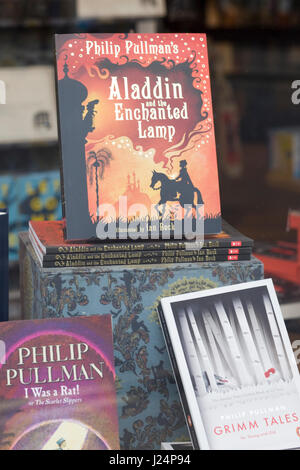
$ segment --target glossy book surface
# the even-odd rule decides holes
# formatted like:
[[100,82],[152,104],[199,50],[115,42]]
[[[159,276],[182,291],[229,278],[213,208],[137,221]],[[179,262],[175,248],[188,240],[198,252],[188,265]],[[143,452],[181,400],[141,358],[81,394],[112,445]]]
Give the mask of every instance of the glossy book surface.
[[111,322],[110,314],[99,317],[19,321],[2,323],[0,327],[0,395],[1,399],[0,414],[0,449],[5,450],[106,450],[119,448],[117,407],[116,402]]
[[97,236],[106,229],[111,239],[130,238],[134,233],[145,237],[158,230],[160,237],[170,231],[171,239],[176,230],[174,221],[190,218],[194,230],[196,218],[203,220],[205,233],[219,233],[221,229],[221,217],[218,176],[206,36],[201,34],[70,34],[56,36],[57,70],[57,88],[64,191],[64,211],[66,218],[66,238],[79,240]]

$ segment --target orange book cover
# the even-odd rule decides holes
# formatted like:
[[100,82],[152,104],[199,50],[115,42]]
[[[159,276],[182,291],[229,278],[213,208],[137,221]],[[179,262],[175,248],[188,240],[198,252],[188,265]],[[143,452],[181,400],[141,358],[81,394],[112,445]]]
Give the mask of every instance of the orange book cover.
[[[221,211],[207,46],[205,34],[69,34],[56,36],[58,114],[62,161],[64,214],[66,218],[66,239],[111,238],[179,238],[185,238],[184,220],[190,221],[191,230],[196,233],[196,221],[202,220],[205,233],[219,233],[221,229]],[[181,234],[176,231],[179,227],[183,230]]]

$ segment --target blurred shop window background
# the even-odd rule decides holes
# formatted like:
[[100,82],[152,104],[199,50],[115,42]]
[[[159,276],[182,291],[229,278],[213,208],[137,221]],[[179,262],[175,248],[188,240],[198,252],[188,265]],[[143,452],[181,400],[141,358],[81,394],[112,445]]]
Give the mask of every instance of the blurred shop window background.
[[57,137],[53,34],[58,33],[79,32],[206,32],[209,40],[209,55],[212,81],[223,216],[241,231],[259,241],[295,240],[295,233],[285,231],[289,208],[300,209],[300,106],[292,102],[292,83],[300,77],[300,2],[295,0],[152,0],[0,0],[0,78],[6,85],[6,105],[0,105],[0,206],[10,206],[10,243],[11,285],[12,291],[17,287],[18,232],[27,229],[28,219],[53,219],[61,217],[59,172],[59,151]]

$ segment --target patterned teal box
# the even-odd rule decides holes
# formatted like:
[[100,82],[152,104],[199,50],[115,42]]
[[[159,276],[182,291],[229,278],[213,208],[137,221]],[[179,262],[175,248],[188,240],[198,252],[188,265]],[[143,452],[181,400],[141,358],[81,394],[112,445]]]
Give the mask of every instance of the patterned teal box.
[[185,264],[159,265],[139,267],[71,268],[56,269],[40,267],[29,243],[27,234],[20,235],[20,257],[22,306],[25,318],[70,317],[79,315],[112,314],[114,326],[114,340],[121,446],[125,449],[159,449],[162,441],[189,440],[188,433],[172,371],[156,311],[157,305],[161,297],[254,280],[263,279],[263,264],[254,257],[251,261],[198,264]]

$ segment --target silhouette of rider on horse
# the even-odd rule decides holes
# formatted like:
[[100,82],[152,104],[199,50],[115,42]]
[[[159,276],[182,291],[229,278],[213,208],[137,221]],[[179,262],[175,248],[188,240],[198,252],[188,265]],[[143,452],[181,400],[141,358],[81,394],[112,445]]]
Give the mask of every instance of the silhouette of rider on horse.
[[185,160],[181,160],[180,163],[180,172],[178,176],[176,177],[175,181],[182,183],[177,186],[178,193],[179,191],[181,194],[185,191],[187,186],[190,185],[194,187],[193,185],[190,177],[187,170],[187,161]]
[[[196,209],[194,202],[194,193],[197,193],[197,204],[203,204],[203,200],[199,189],[194,187],[187,170],[187,160],[180,160],[180,171],[178,176],[174,179],[169,179],[165,174],[154,171],[151,182],[150,187],[155,190],[160,190],[160,200],[156,206],[157,211],[160,213],[159,208],[160,205],[164,205],[168,201],[178,201],[183,209],[186,206]],[[162,185],[156,189],[155,185],[159,181]]]

